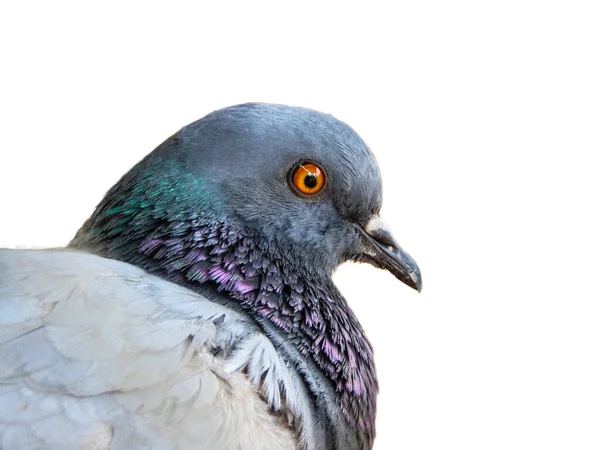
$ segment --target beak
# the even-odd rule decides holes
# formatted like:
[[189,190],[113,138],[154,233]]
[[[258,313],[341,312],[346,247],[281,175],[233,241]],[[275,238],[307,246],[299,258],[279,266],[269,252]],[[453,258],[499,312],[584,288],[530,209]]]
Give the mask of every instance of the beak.
[[366,260],[377,267],[386,269],[404,283],[420,292],[422,288],[422,281],[420,271],[415,261],[398,245],[384,221],[378,216],[373,216],[365,226],[357,226],[363,236],[365,243],[364,255]]

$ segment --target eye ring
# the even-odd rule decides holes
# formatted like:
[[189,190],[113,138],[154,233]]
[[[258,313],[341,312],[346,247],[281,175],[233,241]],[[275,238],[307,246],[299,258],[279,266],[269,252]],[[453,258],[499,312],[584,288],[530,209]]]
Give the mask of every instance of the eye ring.
[[324,170],[319,165],[308,162],[303,162],[295,167],[295,168],[291,174],[290,181],[295,191],[302,195],[311,197],[321,192],[325,185],[326,177]]

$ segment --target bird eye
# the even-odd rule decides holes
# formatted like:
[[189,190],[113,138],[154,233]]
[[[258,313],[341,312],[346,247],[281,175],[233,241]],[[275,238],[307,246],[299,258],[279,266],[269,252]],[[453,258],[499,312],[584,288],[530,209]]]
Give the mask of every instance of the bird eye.
[[315,164],[307,163],[297,167],[293,174],[292,181],[295,188],[302,194],[311,196],[316,194],[321,191],[325,183],[325,175],[323,170]]

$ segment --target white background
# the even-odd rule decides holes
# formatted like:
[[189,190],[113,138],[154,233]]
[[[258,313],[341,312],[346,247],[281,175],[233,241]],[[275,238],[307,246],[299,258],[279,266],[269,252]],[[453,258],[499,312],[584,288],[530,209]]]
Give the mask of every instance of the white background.
[[137,161],[182,126],[218,108],[250,100],[304,106],[328,112],[354,126],[378,157],[384,180],[384,216],[400,242],[420,264],[425,286],[420,296],[389,275],[365,265],[344,265],[335,278],[356,311],[375,347],[381,385],[376,449],[600,449],[600,305],[599,273],[600,15],[593,1],[424,1],[417,2],[309,4],[200,2],[194,4],[137,2],[4,2],[0,8],[0,245],[65,245],[108,188]]

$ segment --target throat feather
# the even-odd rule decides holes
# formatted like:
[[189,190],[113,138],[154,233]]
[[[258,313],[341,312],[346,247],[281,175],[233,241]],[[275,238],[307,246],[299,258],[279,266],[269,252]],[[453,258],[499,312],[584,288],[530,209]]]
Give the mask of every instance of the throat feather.
[[[134,264],[164,278],[193,289],[211,287],[219,292],[223,292],[253,317],[269,320],[307,359],[312,360],[330,382],[337,397],[342,415],[367,449],[374,440],[377,385],[372,349],[358,321],[329,277],[318,277],[313,273],[303,273],[303,268],[285,260],[257,238],[244,233],[227,222],[211,220],[195,215],[173,221],[163,220],[153,224],[153,231],[144,233],[130,227],[137,222],[130,220],[128,233],[113,234],[103,233],[101,228],[110,227],[112,220],[119,220],[116,216],[103,217],[97,212],[84,226],[71,245],[105,256]],[[143,220],[138,220],[144,227],[149,224]]]

